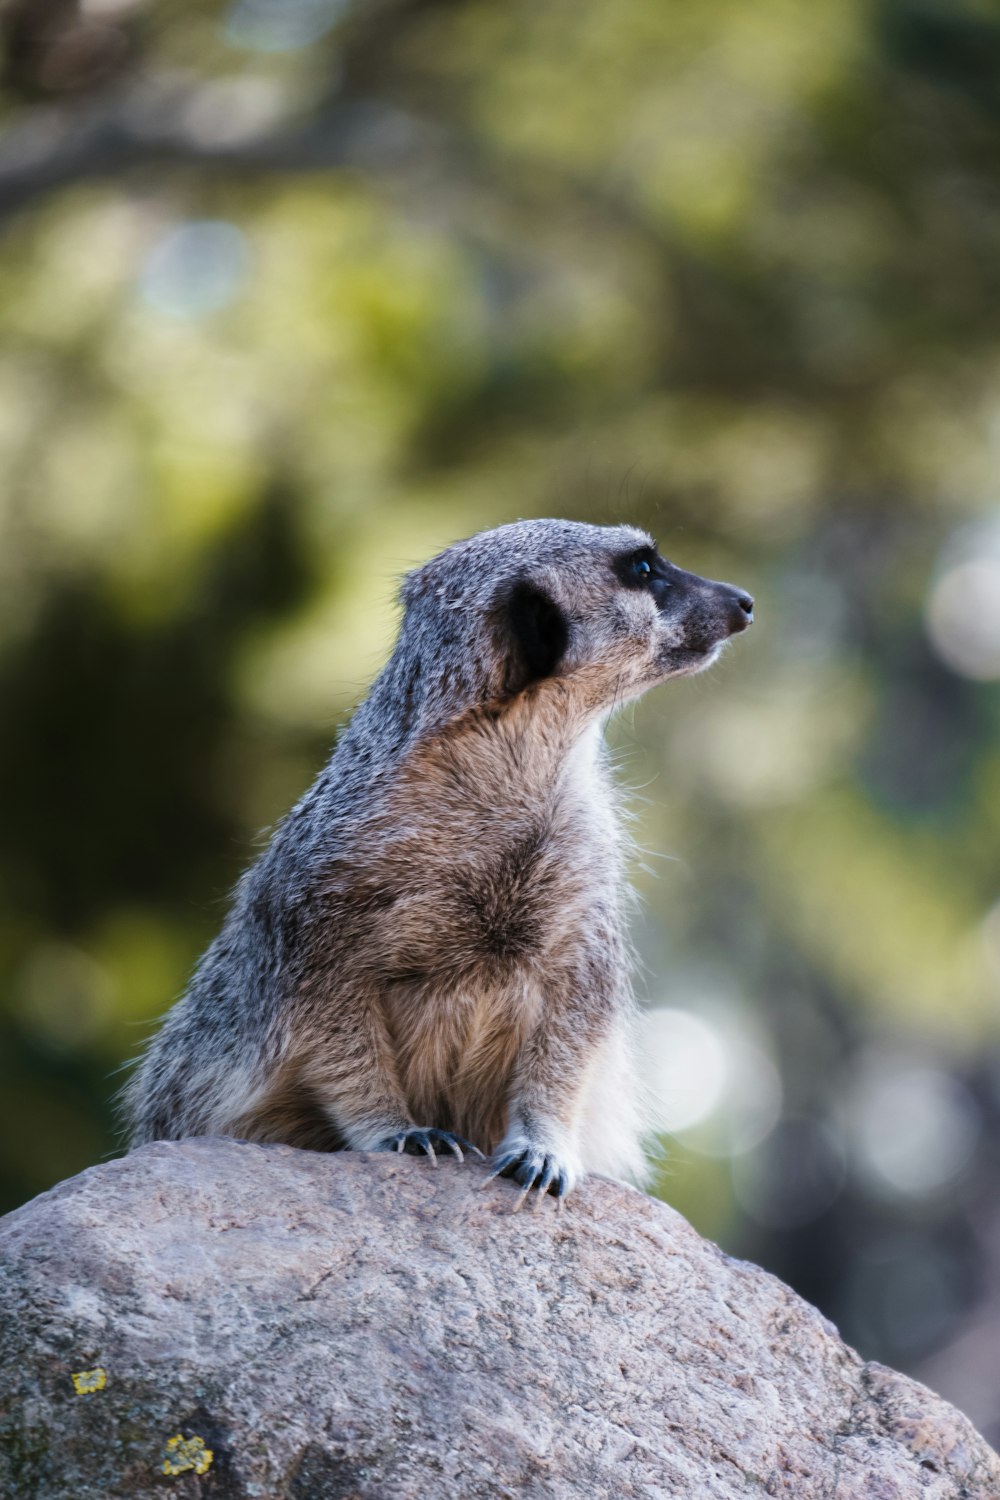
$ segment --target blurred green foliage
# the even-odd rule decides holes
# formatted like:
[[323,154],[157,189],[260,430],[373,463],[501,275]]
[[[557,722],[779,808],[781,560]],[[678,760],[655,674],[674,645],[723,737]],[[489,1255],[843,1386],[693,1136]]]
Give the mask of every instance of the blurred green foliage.
[[[945,1336],[966,1249],[951,1231],[980,1189],[981,1150],[1000,1108],[1000,745],[996,673],[962,666],[995,646],[988,610],[927,630],[934,586],[952,555],[991,556],[1000,524],[1000,17],[989,3],[603,0],[161,3],[144,0],[15,0],[4,7],[0,208],[0,777],[5,794],[0,882],[0,1194],[8,1207],[114,1149],[113,1074],[184,985],[240,870],[314,773],[390,646],[398,575],[451,539],[519,515],[546,514],[646,523],[681,564],[746,585],[759,597],[759,624],[712,676],[658,691],[611,729],[622,778],[635,789],[645,999],[687,1013],[780,1078],[784,1125],[753,1143],[712,1144],[706,1111],[671,1143],[657,1186],[705,1231],[772,1264],[887,1358],[914,1358]],[[953,1086],[970,1145],[916,1191],[881,1161],[878,1080],[909,1070]],[[897,1269],[934,1244],[943,1321],[904,1348],[912,1306],[883,1328],[878,1275],[852,1280],[833,1264],[853,1251]],[[809,1122],[820,1187],[777,1212],[758,1183],[779,1158],[780,1130]],[[736,1111],[732,1065],[712,1108]],[[919,1140],[920,1108],[896,1127]]]

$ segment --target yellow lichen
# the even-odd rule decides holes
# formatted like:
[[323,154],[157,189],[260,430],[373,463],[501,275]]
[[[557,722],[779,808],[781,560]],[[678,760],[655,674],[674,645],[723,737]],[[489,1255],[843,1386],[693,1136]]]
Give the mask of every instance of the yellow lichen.
[[87,1394],[104,1389],[107,1383],[106,1371],[100,1367],[94,1369],[78,1372],[71,1375],[76,1394]]
[[213,1451],[207,1448],[203,1439],[197,1435],[187,1439],[179,1434],[167,1441],[162,1469],[163,1474],[174,1476],[193,1470],[197,1474],[204,1474],[211,1465],[213,1458]]

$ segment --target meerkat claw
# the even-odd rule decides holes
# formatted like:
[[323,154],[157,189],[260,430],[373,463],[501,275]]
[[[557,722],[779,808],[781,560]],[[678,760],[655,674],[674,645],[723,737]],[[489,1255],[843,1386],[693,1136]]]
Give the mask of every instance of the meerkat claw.
[[464,1161],[465,1157],[464,1153],[471,1153],[482,1160],[486,1160],[484,1153],[471,1142],[459,1135],[441,1130],[429,1132],[440,1138],[440,1144],[447,1146],[460,1161]]
[[569,1176],[553,1154],[534,1148],[505,1152],[492,1163],[492,1169],[482,1185],[485,1189],[494,1178],[501,1176],[511,1177],[521,1190],[512,1212],[518,1212],[529,1197],[533,1198],[532,1208],[537,1210],[538,1202],[546,1195],[555,1196],[560,1207],[569,1187]]
[[437,1167],[437,1158],[430,1137],[430,1132],[422,1130],[408,1132],[404,1140],[404,1152],[416,1155],[422,1152],[430,1158],[432,1166]]
[[490,1185],[491,1181],[499,1176],[507,1175],[520,1158],[521,1152],[509,1152],[491,1162],[491,1169],[481,1185],[483,1191]]
[[552,1183],[561,1175],[553,1159],[549,1156],[545,1162],[542,1174],[535,1184],[536,1194],[532,1207],[534,1211],[549,1191]]
[[406,1130],[398,1132],[381,1143],[376,1149],[416,1155],[423,1154],[429,1157],[433,1166],[437,1166],[436,1144],[439,1151],[446,1149],[461,1163],[465,1160],[463,1149],[482,1157],[483,1153],[465,1138],[436,1127],[419,1128],[413,1127]]

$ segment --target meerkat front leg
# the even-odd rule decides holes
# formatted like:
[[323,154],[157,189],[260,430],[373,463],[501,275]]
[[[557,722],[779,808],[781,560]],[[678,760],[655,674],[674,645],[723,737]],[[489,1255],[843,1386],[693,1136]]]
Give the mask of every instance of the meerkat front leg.
[[578,1134],[579,1118],[589,1071],[611,1029],[619,1009],[613,984],[589,967],[587,973],[576,971],[560,984],[547,984],[540,1021],[526,1040],[512,1072],[506,1132],[492,1159],[488,1181],[497,1176],[510,1176],[522,1189],[514,1210],[518,1210],[532,1192],[536,1203],[549,1193],[561,1204],[582,1171]]
[[363,1151],[392,1151],[426,1155],[436,1166],[438,1150],[446,1151],[462,1162],[465,1150],[482,1158],[483,1152],[459,1135],[436,1127],[419,1125],[413,1119],[400,1084],[391,1038],[376,996],[355,994],[324,1013],[323,1033],[301,1065],[301,1077],[349,1149]]

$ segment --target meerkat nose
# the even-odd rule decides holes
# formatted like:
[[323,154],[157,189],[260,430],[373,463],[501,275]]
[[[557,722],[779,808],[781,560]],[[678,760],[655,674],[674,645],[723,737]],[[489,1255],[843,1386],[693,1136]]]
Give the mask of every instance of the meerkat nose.
[[728,628],[730,634],[738,633],[746,629],[753,621],[754,600],[752,596],[742,590],[730,587],[728,591]]

